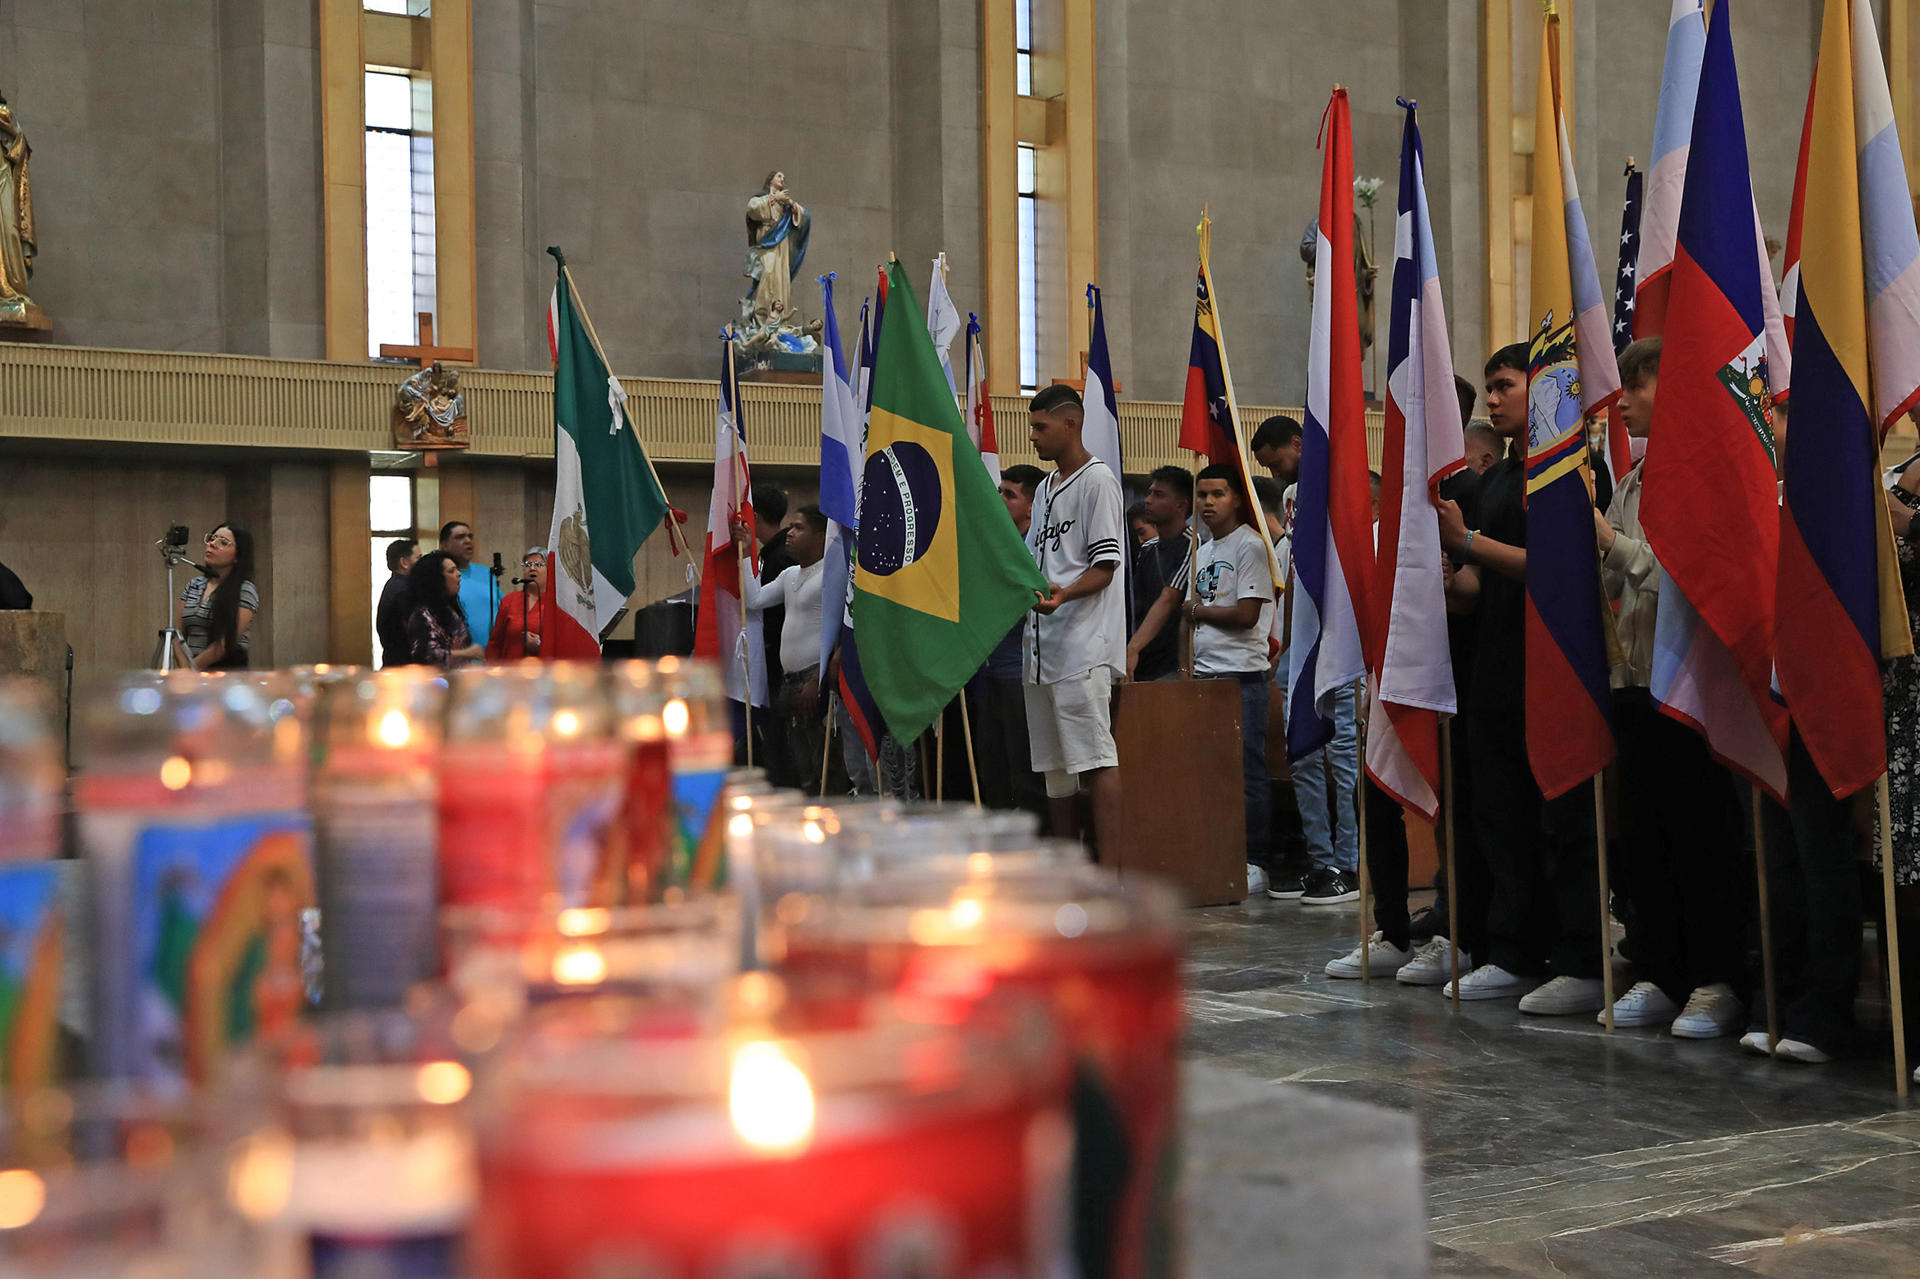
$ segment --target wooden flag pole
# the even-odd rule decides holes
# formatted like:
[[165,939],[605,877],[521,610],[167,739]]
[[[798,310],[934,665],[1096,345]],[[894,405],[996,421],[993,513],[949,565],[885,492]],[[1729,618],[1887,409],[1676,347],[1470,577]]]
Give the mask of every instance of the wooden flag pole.
[[1603,770],[1593,776],[1594,796],[1596,807],[1596,838],[1600,917],[1600,941],[1602,953],[1602,975],[1604,1006],[1603,1021],[1610,1036],[1614,1031],[1614,986],[1611,957],[1612,946],[1607,844],[1607,831]]
[[944,802],[944,722],[945,708],[942,708],[941,715],[935,722],[934,732],[935,744],[935,764],[933,784],[935,802]]
[[745,711],[746,766],[753,767],[753,714],[750,649],[743,629],[754,624],[748,617],[748,611],[745,607],[745,595],[746,585],[751,578],[749,554],[745,547],[739,547],[737,552],[742,595],[741,601],[742,609],[743,633],[741,637],[741,657],[744,667],[745,696],[742,701]]
[[1458,922],[1459,885],[1455,851],[1454,772],[1451,757],[1452,718],[1443,718],[1440,722],[1440,764],[1442,789],[1443,845],[1448,903],[1448,937],[1450,949],[1452,1008],[1457,1015],[1460,1003],[1460,940]]
[[825,798],[835,726],[832,698],[829,694],[826,707],[824,740],[819,789],[819,796]]
[[1876,785],[1879,820],[1879,849],[1882,871],[1889,989],[1897,1095],[1903,1100],[1908,1096],[1910,1081],[1905,1040],[1901,963],[1896,896],[1896,881],[1891,834],[1890,791],[1888,775],[1884,772]]
[[1777,1047],[1780,1038],[1771,929],[1768,870],[1763,812],[1764,800],[1760,788],[1754,787],[1752,803],[1757,882],[1757,907],[1759,919],[1762,956],[1762,971],[1769,1054]]
[[960,700],[963,736],[973,793],[973,806],[978,809],[982,807],[976,756],[970,726],[970,717],[966,696],[963,689]]

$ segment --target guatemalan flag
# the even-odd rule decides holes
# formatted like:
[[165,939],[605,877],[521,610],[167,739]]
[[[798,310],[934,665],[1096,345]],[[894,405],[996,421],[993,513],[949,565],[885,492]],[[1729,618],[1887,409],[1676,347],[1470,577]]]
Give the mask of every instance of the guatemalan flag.
[[1388,351],[1388,376],[1374,608],[1383,630],[1371,684],[1365,759],[1370,777],[1406,808],[1432,823],[1438,816],[1440,779],[1439,720],[1458,711],[1448,636],[1436,502],[1439,482],[1464,466],[1463,432],[1424,183],[1424,165],[1415,104],[1403,101],[1406,111],[1401,159]]
[[[1322,126],[1323,178],[1319,208],[1303,444],[1293,525],[1292,564],[1299,590],[1294,595],[1289,669],[1287,741],[1289,759],[1299,759],[1331,739],[1333,700],[1342,688],[1364,675],[1369,637],[1367,613],[1374,558],[1361,360],[1354,273],[1350,108],[1345,88],[1334,89]],[[1451,395],[1451,366],[1446,375]]]
[[[958,398],[958,389],[951,365],[951,345],[961,330],[960,315],[949,293],[946,280],[947,268],[946,256],[943,251],[933,261],[927,306],[927,327],[950,392]],[[999,478],[996,473],[994,479],[997,486]]]
[[1827,0],[1804,145],[1805,179],[1795,201],[1802,209],[1793,342],[1795,373],[1791,437],[1784,461],[1776,622],[1777,675],[1790,715],[1815,765],[1835,795],[1844,797],[1872,784],[1887,767],[1879,662],[1913,651],[1877,463],[1881,434],[1920,397],[1920,252],[1888,86],[1868,0]]
[[1101,293],[1096,286],[1088,284],[1087,294],[1092,323],[1083,398],[1085,414],[1082,433],[1083,443],[1090,453],[1104,462],[1117,479],[1124,475],[1114,383],[1105,329]]
[[833,294],[834,272],[818,278],[823,291],[824,339],[828,357],[823,386],[819,508],[828,521],[822,571],[820,677],[824,680],[828,661],[839,639],[844,602],[847,598],[853,537],[858,525],[859,460],[864,456],[863,430],[838,327]]
[[996,486],[1001,482],[1001,470],[997,447],[997,436],[983,353],[980,340],[981,328],[977,316],[969,312],[965,358],[966,400],[965,408],[968,433],[980,455],[983,464]]
[[1700,74],[1666,310],[1660,381],[1644,469],[1640,517],[1661,573],[1651,692],[1666,714],[1697,729],[1717,759],[1785,799],[1787,714],[1771,693],[1779,519],[1766,306],[1773,293],[1745,230],[1753,200],[1730,26],[1731,0],[1721,0],[1713,15]]
[[715,661],[723,667],[729,698],[756,706],[768,705],[762,626],[746,624],[741,581],[742,570],[758,573],[758,542],[750,536],[748,552],[740,554],[731,543],[730,525],[735,518],[745,522],[751,533],[754,519],[746,441],[739,415],[739,390],[731,331],[722,333],[722,361],[716,425],[716,458],[693,656]]
[[1528,430],[1526,454],[1526,738],[1532,771],[1543,795],[1551,800],[1594,776],[1614,757],[1607,638],[1610,615],[1603,613],[1593,507],[1585,479],[1588,465],[1587,420],[1605,411],[1620,389],[1608,318],[1573,171],[1571,149],[1561,108],[1558,14],[1546,14],[1536,114],[1536,138]]
[[[1633,338],[1661,337],[1666,332],[1681,211],[1695,131],[1694,121],[1707,42],[1707,28],[1701,0],[1673,0],[1660,96],[1656,110],[1653,161],[1646,190],[1635,287]],[[1790,352],[1779,300],[1770,291],[1762,306],[1771,391],[1776,403],[1786,398],[1790,382]],[[1753,249],[1761,277],[1771,281],[1771,266],[1756,208],[1751,212]]]

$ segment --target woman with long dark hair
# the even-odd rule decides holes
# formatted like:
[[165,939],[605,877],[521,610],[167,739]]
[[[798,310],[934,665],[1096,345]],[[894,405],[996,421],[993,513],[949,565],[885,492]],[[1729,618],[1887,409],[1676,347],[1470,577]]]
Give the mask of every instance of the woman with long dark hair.
[[465,612],[458,596],[461,580],[460,562],[444,551],[435,551],[421,557],[408,572],[407,583],[411,607],[405,624],[411,663],[444,667],[485,658],[485,649],[473,642]]
[[259,592],[251,579],[254,569],[254,538],[246,528],[228,520],[205,535],[203,576],[191,580],[179,599],[175,628],[181,632],[185,651],[180,655],[191,669],[203,670],[247,668],[249,661],[249,629],[260,608]]

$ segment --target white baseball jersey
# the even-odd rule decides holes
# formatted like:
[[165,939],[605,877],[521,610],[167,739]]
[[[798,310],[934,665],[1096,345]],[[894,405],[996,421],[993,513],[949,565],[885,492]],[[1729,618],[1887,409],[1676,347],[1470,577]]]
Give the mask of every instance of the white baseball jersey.
[[1058,683],[1099,667],[1108,667],[1117,677],[1125,672],[1126,616],[1123,566],[1125,538],[1124,498],[1118,478],[1104,462],[1094,457],[1070,475],[1049,474],[1037,488],[1026,543],[1048,584],[1069,587],[1091,567],[1110,566],[1116,570],[1113,580],[1099,592],[1067,602],[1049,615],[1029,613],[1023,642],[1023,681],[1034,684]]

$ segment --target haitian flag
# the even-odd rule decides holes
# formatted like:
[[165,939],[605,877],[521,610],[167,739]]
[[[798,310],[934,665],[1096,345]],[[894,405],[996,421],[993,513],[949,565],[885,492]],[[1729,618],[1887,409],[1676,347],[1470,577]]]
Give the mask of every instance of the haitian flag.
[[[887,726],[898,740],[910,742],[931,723],[1046,587],[994,484],[986,477],[925,330],[916,324],[881,324],[862,487],[853,612],[867,682]],[[893,308],[918,309],[898,262],[891,264],[888,299]]]
[[1669,286],[1659,383],[1643,476],[1640,518],[1661,570],[1652,694],[1665,713],[1700,731],[1715,757],[1783,800],[1786,793],[1787,713],[1772,695],[1772,642],[1779,543],[1779,507],[1765,308],[1772,280],[1762,276],[1746,227],[1753,198],[1730,27],[1731,0],[1715,7],[1706,41]]
[[[1320,196],[1303,441],[1293,525],[1292,566],[1300,588],[1294,595],[1288,682],[1287,750],[1290,761],[1299,759],[1332,739],[1333,698],[1365,673],[1378,643],[1369,626],[1370,584],[1375,563],[1353,251],[1353,177],[1349,103],[1345,89],[1335,87],[1322,125],[1323,173]],[[1437,557],[1430,567],[1438,579]]]
[[1804,159],[1793,349],[1796,368],[1791,436],[1784,460],[1775,636],[1778,685],[1809,755],[1836,797],[1845,797],[1871,784],[1887,769],[1880,661],[1913,651],[1876,458],[1882,432],[1920,393],[1920,253],[1879,45],[1867,0],[1827,0],[1802,153]]
[[1440,767],[1439,721],[1457,712],[1442,576],[1437,570],[1442,554],[1435,501],[1440,481],[1465,466],[1463,432],[1424,182],[1424,164],[1416,104],[1402,100],[1406,112],[1401,160],[1388,348],[1388,375],[1373,616],[1383,630],[1370,681],[1366,765],[1370,777],[1405,808],[1432,823],[1439,813]]
[[1588,450],[1586,422],[1617,396],[1619,384],[1604,305],[1572,167],[1572,150],[1561,108],[1558,14],[1546,13],[1536,115],[1536,138],[1528,430],[1526,446],[1526,738],[1533,774],[1545,798],[1555,798],[1598,773],[1617,753],[1610,726],[1609,664],[1592,503],[1587,490]]

